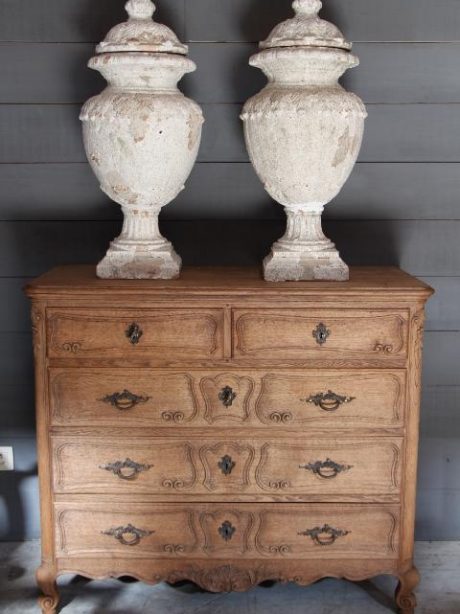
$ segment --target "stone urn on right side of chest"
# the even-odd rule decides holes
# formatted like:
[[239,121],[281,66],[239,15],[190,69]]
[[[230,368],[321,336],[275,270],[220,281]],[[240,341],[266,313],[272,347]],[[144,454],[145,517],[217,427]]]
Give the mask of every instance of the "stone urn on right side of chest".
[[337,196],[353,169],[361,147],[366,110],[360,98],[344,89],[338,81],[347,69],[359,65],[359,59],[350,52],[351,45],[334,25],[317,17],[322,4],[319,0],[296,0],[293,4],[296,15],[275,28],[266,41],[260,43],[261,51],[250,58],[250,64],[261,69],[268,78],[266,88],[246,102],[242,115],[248,152],[252,163],[267,192],[285,208],[287,216],[287,232],[272,248],[272,253],[264,260],[264,273],[266,281],[329,280],[346,281],[349,277],[349,270],[334,245],[323,233],[321,219],[324,206]]

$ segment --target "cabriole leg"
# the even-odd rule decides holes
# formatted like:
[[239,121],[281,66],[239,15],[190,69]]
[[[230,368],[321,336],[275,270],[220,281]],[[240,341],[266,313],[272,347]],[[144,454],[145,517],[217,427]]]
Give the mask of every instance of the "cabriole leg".
[[414,567],[399,577],[399,583],[396,592],[396,600],[400,614],[414,614],[417,603],[414,591],[420,581],[420,575],[417,569]]
[[59,595],[56,581],[57,577],[55,571],[46,565],[42,565],[37,570],[36,575],[37,583],[42,593],[42,594],[39,598],[39,604],[43,614],[56,614],[57,608],[59,601]]

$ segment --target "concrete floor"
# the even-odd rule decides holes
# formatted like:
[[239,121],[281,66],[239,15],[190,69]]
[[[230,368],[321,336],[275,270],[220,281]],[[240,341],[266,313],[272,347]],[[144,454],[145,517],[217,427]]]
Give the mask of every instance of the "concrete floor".
[[[337,580],[327,579],[305,588],[294,585],[274,585],[269,588],[259,587],[247,593],[215,595],[203,592],[190,584],[174,588],[165,584],[152,587],[137,582],[127,583],[116,581],[90,581],[77,577],[64,577],[59,580],[61,595],[61,612],[68,614],[281,614],[383,614],[395,611],[393,597],[395,579],[385,577],[357,584]],[[417,614],[460,614],[460,542],[417,543],[417,563],[422,575],[422,582],[417,592],[419,603]],[[39,612],[36,602],[37,592],[33,573],[39,562],[39,542],[26,542],[20,544],[0,543],[0,614],[30,614]]]

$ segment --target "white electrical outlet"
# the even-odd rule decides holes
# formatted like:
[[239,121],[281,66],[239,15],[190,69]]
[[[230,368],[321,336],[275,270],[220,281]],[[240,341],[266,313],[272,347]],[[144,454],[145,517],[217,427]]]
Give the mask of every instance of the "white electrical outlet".
[[13,448],[11,447],[0,447],[0,471],[14,471],[14,465]]

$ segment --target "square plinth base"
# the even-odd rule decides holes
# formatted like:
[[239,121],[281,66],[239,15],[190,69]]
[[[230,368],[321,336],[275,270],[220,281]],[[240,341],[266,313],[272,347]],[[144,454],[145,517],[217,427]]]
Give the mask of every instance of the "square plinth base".
[[179,277],[182,263],[181,259],[171,246],[170,250],[158,251],[113,251],[109,249],[105,257],[97,266],[97,277],[104,279],[174,279]]
[[272,282],[328,280],[331,281],[349,281],[349,268],[343,261],[337,251],[323,252],[298,252],[278,251],[274,250],[264,261],[264,277],[266,281]]

